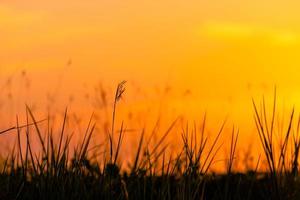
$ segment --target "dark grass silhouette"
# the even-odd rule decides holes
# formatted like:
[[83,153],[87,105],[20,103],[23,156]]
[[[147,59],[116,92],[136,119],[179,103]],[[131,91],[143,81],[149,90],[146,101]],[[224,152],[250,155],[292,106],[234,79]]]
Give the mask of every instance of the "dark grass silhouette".
[[[224,174],[209,173],[210,168],[214,162],[216,156],[222,147],[219,143],[220,136],[223,132],[225,121],[221,126],[211,144],[209,144],[205,128],[206,122],[206,116],[203,120],[201,132],[197,132],[196,128],[189,129],[189,126],[182,130],[181,136],[183,145],[177,155],[168,157],[165,152],[168,147],[164,140],[175,126],[178,120],[174,121],[152,148],[149,144],[153,134],[146,142],[144,129],[141,133],[136,152],[132,152],[135,157],[129,168],[122,170],[118,162],[124,136],[124,124],[116,133],[115,122],[115,117],[117,109],[117,105],[125,90],[125,81],[117,86],[113,108],[111,129],[108,133],[109,146],[103,158],[89,154],[91,138],[95,131],[95,125],[91,117],[82,140],[74,149],[70,149],[71,135],[66,134],[67,109],[66,109],[60,132],[55,133],[49,127],[44,134],[38,124],[45,120],[36,120],[33,112],[27,106],[27,125],[19,125],[18,118],[16,126],[0,132],[3,134],[13,130],[17,132],[16,145],[3,162],[3,166],[0,175],[0,199],[171,199],[285,199],[300,199],[300,186],[298,174],[298,157],[300,145],[299,127],[300,119],[294,126],[294,110],[292,110],[284,138],[277,149],[274,137],[275,132],[276,98],[275,94],[271,121],[269,122],[264,100],[260,110],[253,100],[255,121],[268,166],[268,170],[264,172],[259,172],[260,156],[254,170],[241,173],[234,172],[233,167],[239,132],[233,128],[230,143],[230,150],[226,164],[227,168]],[[37,136],[40,151],[34,152],[31,138],[33,134]],[[26,135],[25,148],[21,144],[21,133]],[[54,135],[60,135],[55,141]],[[291,150],[292,156],[287,156]],[[296,126],[296,130],[292,129]],[[34,127],[33,131],[30,127]]]

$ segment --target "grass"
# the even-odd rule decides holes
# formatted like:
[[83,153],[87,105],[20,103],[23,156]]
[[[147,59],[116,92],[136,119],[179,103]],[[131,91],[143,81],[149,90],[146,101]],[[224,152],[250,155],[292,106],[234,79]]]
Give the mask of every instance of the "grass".
[[[253,170],[240,173],[234,171],[234,164],[236,160],[236,149],[238,142],[239,131],[233,127],[229,143],[230,147],[228,159],[224,160],[226,167],[226,172],[217,174],[210,171],[212,165],[217,162],[216,157],[224,146],[220,141],[226,122],[223,122],[211,143],[206,130],[206,115],[203,119],[200,131],[195,126],[191,127],[187,126],[181,130],[182,148],[170,155],[166,153],[169,145],[166,139],[178,122],[177,118],[164,133],[160,133],[161,137],[153,146],[149,145],[156,130],[146,139],[145,130],[141,131],[138,144],[135,151],[132,151],[134,158],[128,168],[121,167],[120,156],[125,135],[124,122],[116,133],[115,119],[117,111],[117,106],[125,91],[125,82],[121,82],[117,87],[113,106],[111,130],[107,130],[108,138],[108,146],[103,153],[99,155],[92,153],[91,141],[97,125],[93,123],[93,114],[91,117],[82,140],[73,148],[70,143],[74,134],[67,134],[66,126],[68,113],[66,108],[60,131],[54,132],[50,125],[49,119],[43,120],[36,120],[35,116],[29,106],[26,107],[27,124],[21,126],[17,117],[15,126],[0,132],[0,134],[7,134],[11,131],[17,131],[17,136],[15,146],[3,161],[2,169],[0,173],[0,199],[202,199],[300,199],[300,184],[298,174],[298,160],[300,145],[299,129],[300,125],[300,117],[296,122],[293,108],[285,132],[280,134],[276,127],[276,91],[270,120],[263,98],[260,109],[253,99],[254,117],[267,166],[267,171],[258,171],[261,160],[260,156]],[[46,131],[41,130],[40,123],[49,122]],[[275,140],[275,134],[284,136],[279,141]],[[37,137],[37,142],[33,142],[33,137]]]

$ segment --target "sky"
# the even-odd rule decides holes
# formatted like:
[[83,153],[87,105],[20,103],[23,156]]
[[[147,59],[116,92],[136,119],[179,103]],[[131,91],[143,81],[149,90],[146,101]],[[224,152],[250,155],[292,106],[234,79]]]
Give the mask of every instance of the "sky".
[[[281,112],[287,112],[291,107],[300,107],[300,82],[299,75],[300,27],[299,1],[293,0],[280,1],[276,0],[216,0],[208,1],[178,0],[152,1],[130,0],[91,0],[87,1],[71,0],[58,1],[54,0],[34,0],[20,1],[2,0],[0,4],[0,77],[5,80],[9,77],[14,77],[20,86],[25,84],[18,79],[18,74],[25,71],[31,84],[31,93],[15,91],[20,97],[16,104],[22,104],[21,101],[36,101],[42,104],[42,99],[50,92],[58,92],[66,99],[75,96],[86,95],[100,82],[111,91],[120,80],[128,80],[127,88],[128,92],[124,102],[126,109],[135,112],[152,107],[167,107],[171,116],[182,114],[198,121],[205,111],[213,123],[218,123],[227,117],[231,123],[239,127],[245,140],[251,136],[254,124],[253,117],[252,98],[259,101],[264,94],[270,103],[276,86]],[[73,110],[79,110],[85,108],[84,98],[80,98]],[[14,113],[18,113],[19,106],[15,106]],[[66,105],[67,101],[62,101],[61,106]]]

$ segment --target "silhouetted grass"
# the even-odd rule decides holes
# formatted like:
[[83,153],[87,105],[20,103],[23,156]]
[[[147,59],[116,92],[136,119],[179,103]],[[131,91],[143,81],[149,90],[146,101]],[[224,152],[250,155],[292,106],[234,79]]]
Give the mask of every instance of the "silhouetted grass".
[[[39,124],[46,120],[38,121],[29,107],[26,108],[27,125],[20,125],[17,117],[17,125],[1,132],[3,134],[16,129],[17,135],[16,144],[10,153],[5,159],[0,174],[0,199],[202,199],[300,199],[300,186],[298,174],[298,159],[300,144],[299,128],[300,120],[297,121],[296,130],[293,129],[294,110],[292,110],[286,131],[283,140],[276,147],[275,134],[276,94],[275,94],[271,120],[269,124],[267,112],[264,99],[260,110],[253,101],[255,121],[268,166],[267,171],[263,172],[257,171],[260,163],[260,155],[255,168],[251,171],[240,173],[234,171],[235,154],[238,141],[239,131],[233,128],[229,142],[230,150],[228,157],[225,161],[227,167],[225,173],[221,174],[212,173],[210,170],[218,153],[223,145],[219,140],[225,125],[224,121],[211,143],[206,131],[206,116],[204,116],[200,132],[195,125],[192,129],[187,125],[181,132],[182,148],[170,155],[165,152],[169,145],[165,140],[178,121],[173,122],[153,147],[149,145],[155,131],[146,139],[145,130],[141,131],[137,148],[131,153],[135,156],[129,168],[121,168],[119,161],[125,133],[123,122],[118,132],[115,131],[115,119],[118,102],[125,90],[125,81],[117,86],[113,108],[111,131],[107,132],[109,148],[105,150],[102,157],[89,153],[91,149],[90,144],[96,126],[93,122],[93,114],[91,117],[82,140],[73,150],[70,144],[73,134],[67,134],[66,125],[68,113],[66,108],[60,131],[54,133],[48,120],[48,127],[46,133],[41,130]],[[35,135],[38,139],[36,144],[40,150],[34,150],[32,139]],[[21,140],[21,134],[25,134],[26,141]],[[293,156],[288,157],[289,150]]]

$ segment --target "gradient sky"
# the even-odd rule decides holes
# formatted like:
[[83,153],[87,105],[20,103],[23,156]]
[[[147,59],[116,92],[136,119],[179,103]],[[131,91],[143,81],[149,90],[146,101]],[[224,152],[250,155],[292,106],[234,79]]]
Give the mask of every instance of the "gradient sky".
[[[270,98],[275,84],[278,89],[278,95],[285,107],[300,106],[300,76],[299,72],[300,62],[299,56],[300,48],[300,1],[292,0],[252,0],[245,1],[235,0],[211,1],[173,0],[158,1],[122,0],[91,0],[87,1],[71,0],[43,0],[30,0],[24,1],[2,0],[0,4],[0,74],[3,79],[8,76],[12,76],[22,70],[26,70],[32,80],[33,89],[31,98],[38,99],[48,90],[53,90],[60,76],[63,76],[64,93],[76,94],[84,91],[86,87],[91,88],[99,81],[111,88],[121,80],[129,80],[128,88],[129,92],[126,102],[129,108],[134,109],[134,104],[138,106],[159,104],[152,92],[159,88],[172,88],[172,93],[165,103],[178,113],[183,113],[192,118],[199,118],[205,110],[215,122],[228,116],[248,137],[252,129],[245,128],[253,124],[251,98],[259,99],[264,94]],[[144,90],[145,98],[137,98],[136,90]],[[72,63],[70,67],[66,64],[70,59]]]

